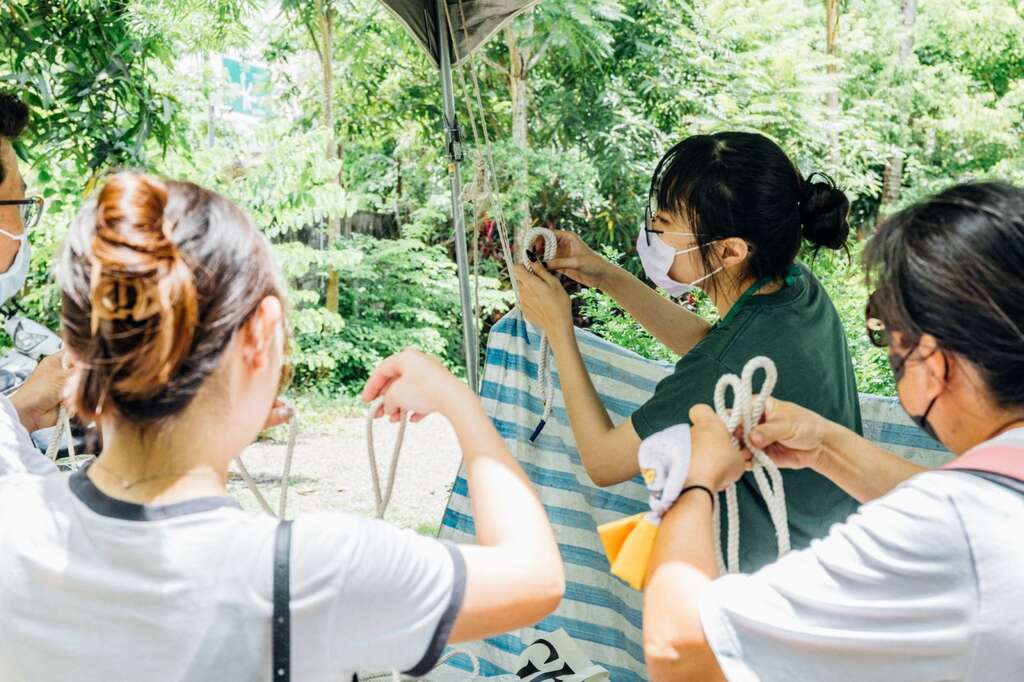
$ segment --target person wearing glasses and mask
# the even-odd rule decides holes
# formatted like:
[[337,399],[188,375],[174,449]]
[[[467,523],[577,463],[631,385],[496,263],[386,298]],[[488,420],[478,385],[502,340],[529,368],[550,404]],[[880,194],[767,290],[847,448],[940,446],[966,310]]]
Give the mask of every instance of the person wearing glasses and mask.
[[30,254],[27,233],[37,223],[42,211],[43,200],[39,197],[26,197],[26,184],[20,173],[13,143],[27,126],[29,112],[26,105],[9,93],[0,92],[0,304],[13,297],[23,286],[28,272]]
[[[777,396],[809,408],[859,433],[861,426],[858,395],[844,329],[831,300],[811,271],[795,261],[804,239],[816,248],[844,249],[848,234],[848,200],[829,178],[816,173],[805,179],[780,147],[761,134],[737,132],[690,136],[670,149],[659,162],[651,180],[647,216],[635,243],[647,277],[673,298],[701,288],[718,309],[720,320],[713,326],[597,254],[574,233],[558,232],[558,257],[533,272],[517,266],[522,309],[527,319],[547,333],[556,362],[566,408],[582,462],[595,484],[608,487],[639,474],[637,456],[641,440],[674,425],[688,423],[692,405],[711,402],[717,381],[725,373],[739,374],[753,356],[769,356],[778,367]],[[666,347],[681,356],[672,375],[661,381],[650,399],[622,424],[613,424],[589,378],[573,333],[569,298],[552,271],[607,293]],[[792,547],[802,548],[857,509],[855,499],[814,471],[785,471],[784,478]],[[778,557],[774,526],[751,473],[738,484],[741,538],[740,570],[752,571]]]
[[[29,108],[12,94],[0,91],[0,305],[13,298],[24,286],[29,269],[30,253],[28,233],[39,221],[43,207],[42,197],[26,197],[26,184],[20,172],[14,142],[25,129],[29,118]],[[61,391],[68,372],[61,366],[61,357],[56,355],[43,359],[26,382],[10,399],[0,397],[0,422],[18,422],[30,432],[56,424]],[[48,473],[56,469],[51,461],[33,448],[27,447],[20,450],[20,457],[0,456],[0,475],[16,472]]]
[[[660,528],[645,594],[645,647],[652,680],[890,681],[1018,680],[1024,667],[1024,542],[1020,542],[1024,518],[1024,190],[1001,182],[958,185],[892,217],[872,239],[865,255],[870,282],[876,287],[867,311],[867,331],[874,345],[887,348],[901,404],[911,417],[958,456],[939,470],[926,470],[880,448],[846,428],[795,404],[773,399],[767,404],[766,419],[748,437],[780,466],[820,473],[863,503],[858,512],[808,549],[791,553],[755,574],[715,578],[708,496],[684,496],[667,514]],[[742,473],[744,460],[709,407],[701,406],[693,414],[703,428],[695,437],[691,480],[718,490]]]

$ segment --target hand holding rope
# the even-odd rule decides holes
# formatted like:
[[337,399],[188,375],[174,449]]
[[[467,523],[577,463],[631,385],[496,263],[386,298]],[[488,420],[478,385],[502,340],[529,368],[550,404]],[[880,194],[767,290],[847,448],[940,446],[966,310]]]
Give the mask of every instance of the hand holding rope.
[[[714,392],[715,410],[732,435],[734,447],[746,447],[753,454],[752,471],[759,490],[765,501],[776,532],[779,556],[790,551],[788,519],[782,476],[777,466],[762,450],[752,447],[747,438],[760,421],[767,401],[777,383],[777,368],[770,358],[758,356],[748,362],[739,377],[733,374],[726,374],[719,379]],[[720,514],[716,504],[714,530],[716,553],[720,571],[734,573],[739,572],[739,554],[740,526],[736,486],[734,482],[726,491],[727,521],[727,555],[723,557],[720,539]],[[758,370],[763,370],[765,377],[759,393],[753,393],[753,377]],[[726,392],[731,388],[734,402],[731,408],[726,406]],[[734,434],[742,426],[743,444]]]
[[[546,333],[541,333],[538,363],[538,380],[540,384],[540,391],[543,398],[543,410],[541,419],[529,438],[531,442],[535,441],[545,426],[551,415],[554,392],[554,383],[550,363],[550,346]],[[533,227],[525,233],[520,246],[520,259],[524,266],[532,272],[533,268],[531,257],[532,251],[531,246],[537,239],[542,239],[544,243],[544,249],[539,258],[543,263],[552,260],[557,252],[557,237],[552,230],[541,227]]]

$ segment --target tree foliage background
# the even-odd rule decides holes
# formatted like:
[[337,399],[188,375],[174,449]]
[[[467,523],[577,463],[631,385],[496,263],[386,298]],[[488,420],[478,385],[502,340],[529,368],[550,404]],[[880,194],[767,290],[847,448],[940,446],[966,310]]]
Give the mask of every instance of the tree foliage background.
[[[57,297],[49,267],[71,216],[104,173],[119,167],[139,167],[209,185],[242,205],[272,241],[289,284],[300,389],[327,394],[354,391],[377,359],[410,342],[442,355],[453,368],[460,367],[460,324],[436,72],[414,42],[378,3],[371,0],[0,0],[0,86],[18,92],[33,107],[33,125],[22,145],[32,186],[48,198],[48,214],[31,237],[36,251],[31,282],[21,301],[38,318],[56,326]],[[485,138],[492,142],[501,215],[516,229],[535,223],[575,230],[635,271],[632,248],[651,172],[661,150],[685,135],[724,129],[759,130],[781,143],[805,173],[821,169],[836,178],[850,196],[859,239],[868,235],[886,214],[956,181],[995,176],[1024,184],[1024,3],[1019,0],[545,0],[500,34],[455,74],[460,118],[471,144],[463,181],[479,188]],[[859,241],[851,245],[853,257],[822,255],[809,262],[830,290],[849,330],[862,391],[891,392],[884,356],[869,347],[860,332],[865,291],[858,263]],[[477,289],[483,329],[512,304],[495,232],[496,206],[479,201],[467,211],[480,279]],[[581,294],[578,321],[649,356],[666,354],[602,295]],[[223,56],[268,69],[264,92],[242,92],[224,76]],[[232,100],[258,96],[270,116],[246,116],[229,110]],[[838,31],[827,31],[829,16],[838,18]]]

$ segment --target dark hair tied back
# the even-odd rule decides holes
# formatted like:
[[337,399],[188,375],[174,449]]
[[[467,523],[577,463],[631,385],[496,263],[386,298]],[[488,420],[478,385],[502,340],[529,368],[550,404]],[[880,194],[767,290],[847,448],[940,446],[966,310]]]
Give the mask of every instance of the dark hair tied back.
[[934,337],[942,349],[966,359],[978,370],[994,401],[1002,408],[1024,408],[1024,214],[1024,189],[1002,182],[981,182],[956,185],[892,215],[869,241],[864,255],[870,282],[876,289],[872,299],[876,313],[890,331],[901,332],[903,348],[913,348],[925,333]]
[[[705,248],[716,241],[729,238],[741,238],[752,246],[747,272],[756,279],[785,277],[790,270],[805,238],[814,246],[835,249],[844,249],[849,230],[847,222],[848,199],[828,176],[814,173],[805,180],[780,146],[760,133],[725,131],[688,137],[669,149],[658,164],[651,180],[650,199],[653,208],[681,217],[691,232],[695,233],[706,273],[720,266],[712,249]],[[709,286],[717,286],[717,279],[712,279]]]
[[831,177],[823,173],[816,172],[809,175],[802,183],[800,203],[800,217],[803,236],[809,243],[818,248],[839,249],[844,247],[849,236],[850,228],[848,221],[849,201],[844,192],[838,188]]

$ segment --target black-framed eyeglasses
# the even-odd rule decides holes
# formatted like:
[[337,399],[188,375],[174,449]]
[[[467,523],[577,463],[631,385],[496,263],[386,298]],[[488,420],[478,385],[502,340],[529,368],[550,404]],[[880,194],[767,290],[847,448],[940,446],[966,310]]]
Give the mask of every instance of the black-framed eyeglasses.
[[23,224],[25,230],[31,229],[37,225],[41,217],[45,203],[43,198],[39,196],[34,196],[19,200],[0,200],[0,206],[18,206],[20,211]]
[[681,231],[661,230],[653,227],[654,213],[649,202],[645,210],[645,212],[643,228],[647,245],[651,247],[651,235],[676,234],[696,237],[696,233]]

